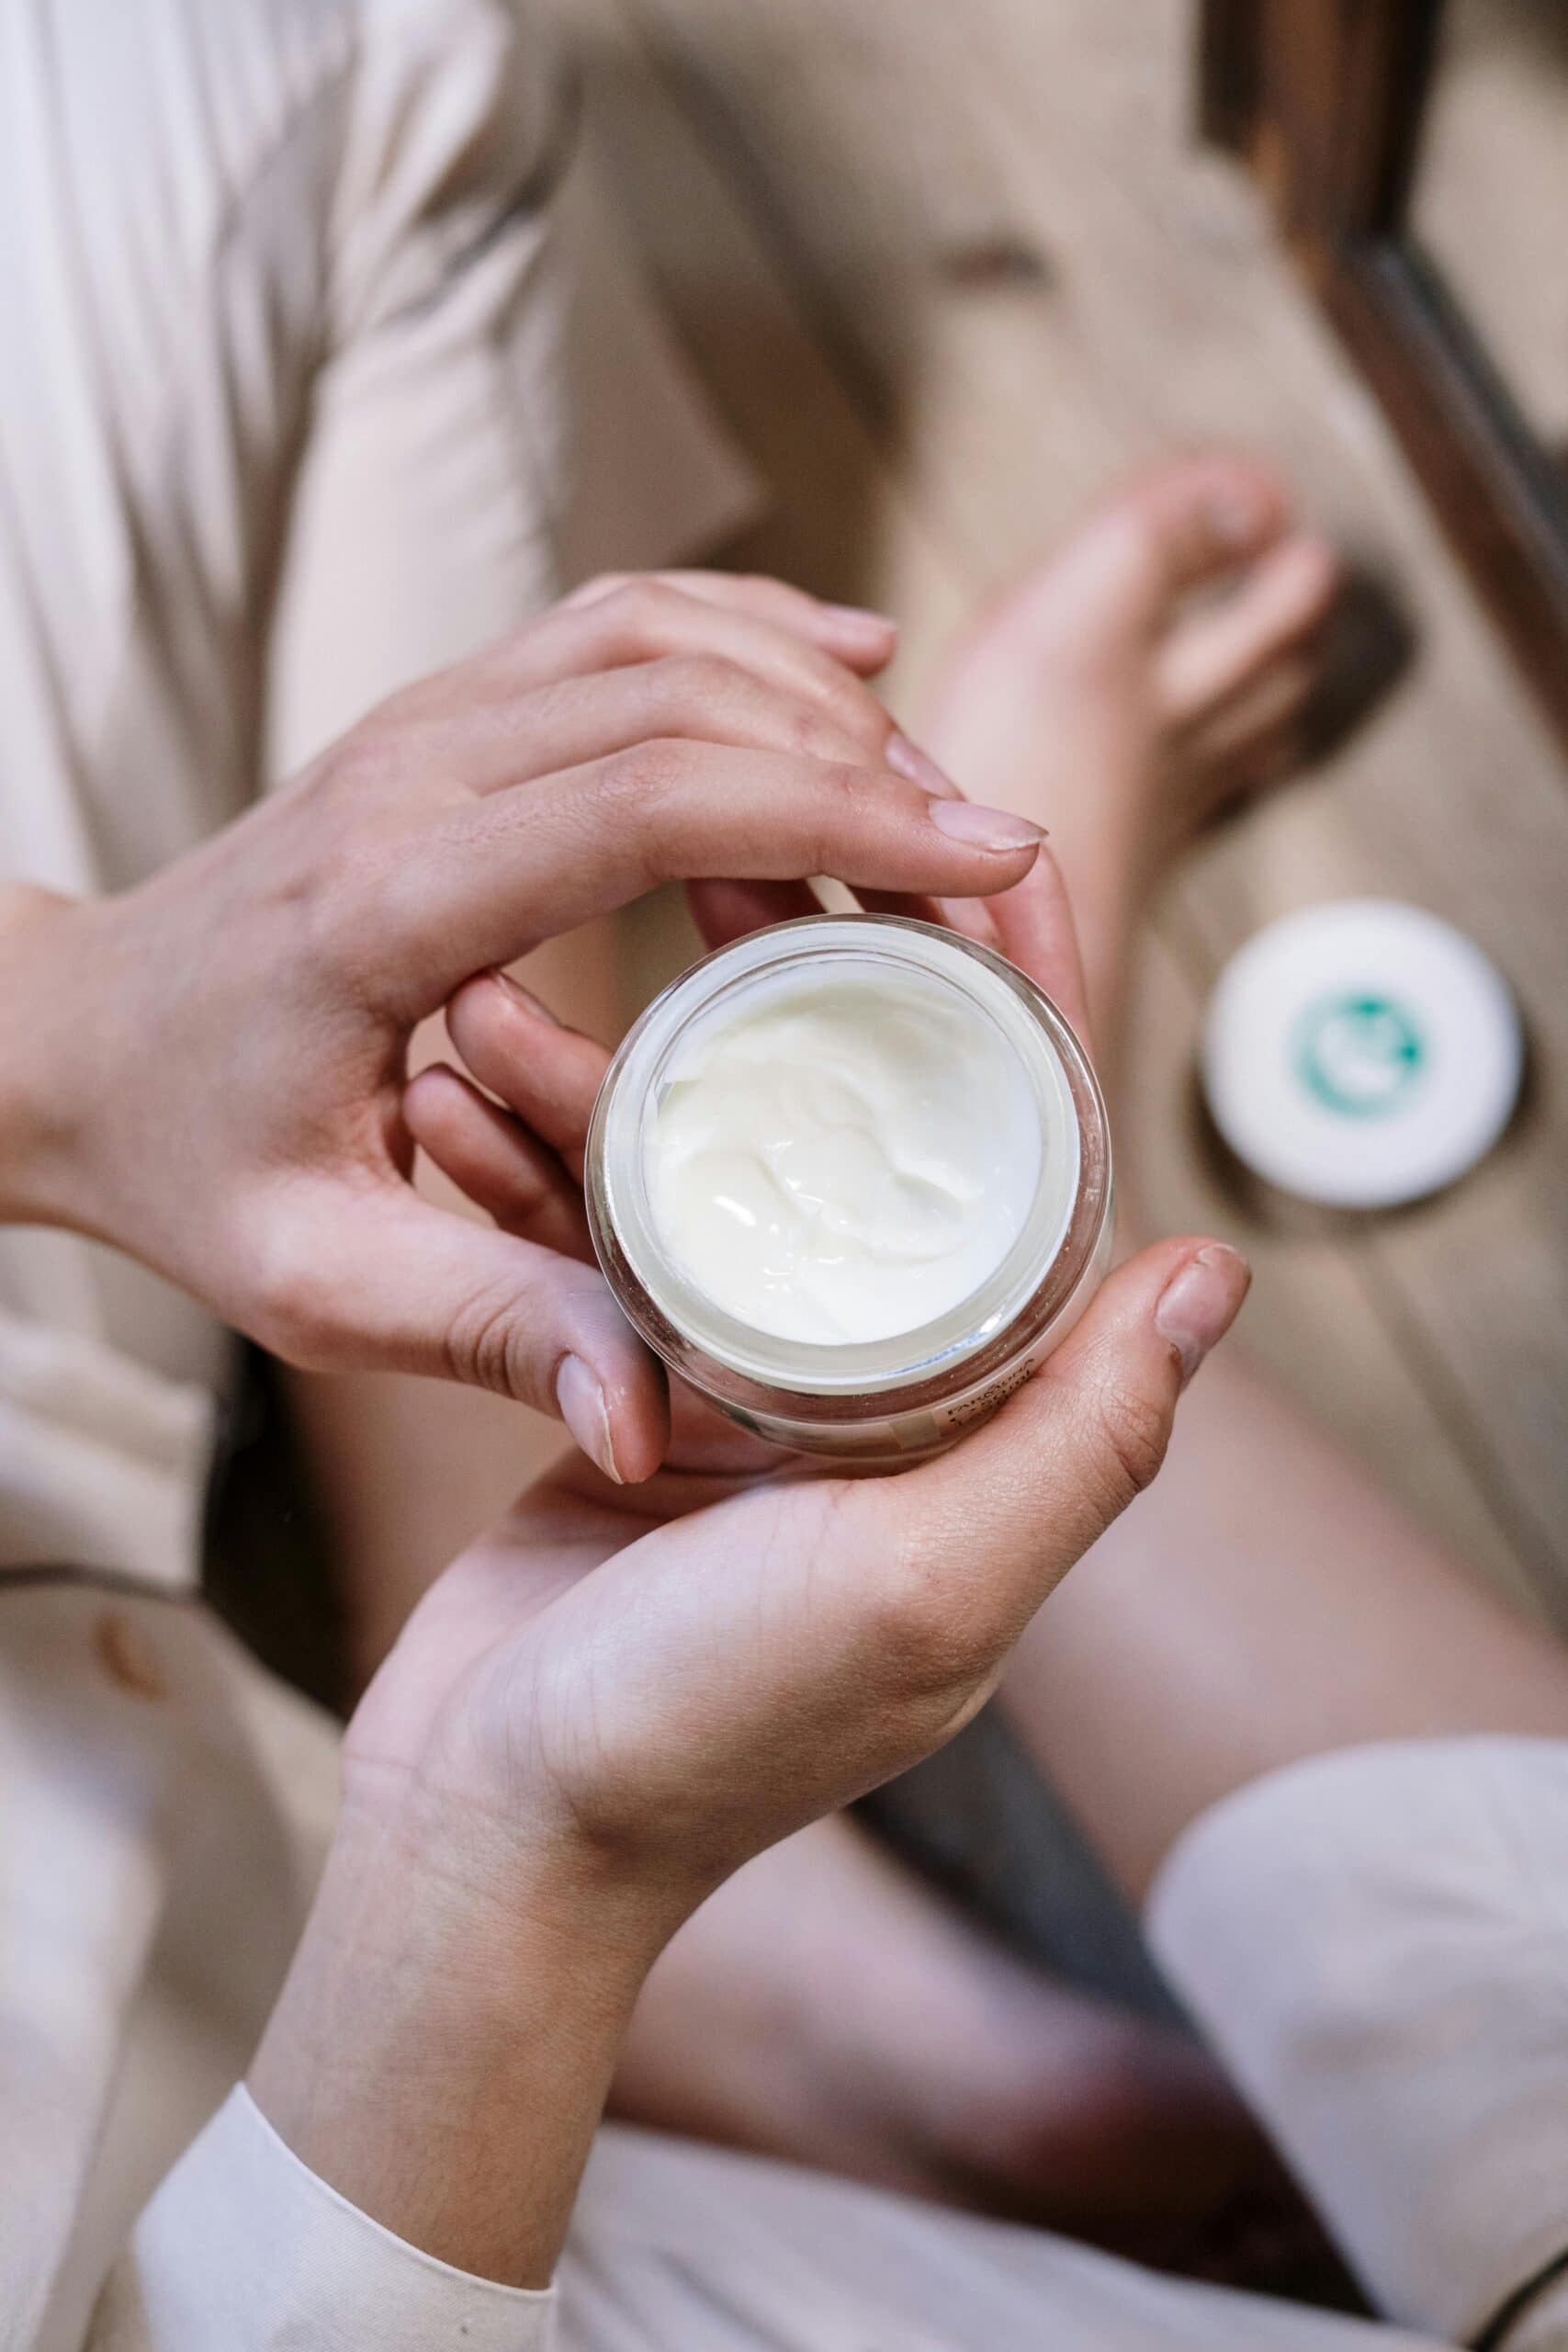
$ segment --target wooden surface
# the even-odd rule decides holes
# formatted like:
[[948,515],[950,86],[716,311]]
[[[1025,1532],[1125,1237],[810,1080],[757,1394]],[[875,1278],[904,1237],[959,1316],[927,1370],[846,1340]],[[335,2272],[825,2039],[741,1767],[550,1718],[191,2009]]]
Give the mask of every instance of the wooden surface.
[[[1185,9],[1133,0],[568,0],[589,67],[592,114],[637,235],[716,401],[773,491],[773,510],[747,559],[898,613],[906,631],[892,697],[913,710],[936,647],[981,594],[1038,553],[1110,476],[1176,443],[1236,438],[1285,462],[1311,514],[1396,584],[1418,633],[1418,656],[1398,693],[1325,771],[1258,809],[1191,858],[1161,908],[1138,1024],[1134,1108],[1121,1140],[1145,1200],[1170,1226],[1208,1226],[1248,1249],[1260,1275],[1246,1327],[1251,1346],[1427,1519],[1486,1571],[1568,1622],[1568,1195],[1562,1074],[1568,1061],[1568,775],[1437,535],[1378,414],[1264,234],[1255,200],[1233,166],[1194,151],[1187,134],[1193,28]],[[1447,1197],[1404,1214],[1351,1221],[1244,1200],[1211,1167],[1192,1109],[1193,1044],[1203,995],[1223,956],[1270,915],[1330,893],[1376,890],[1409,897],[1461,922],[1497,956],[1524,1001],[1536,1063],[1529,1109],[1495,1159]],[[671,948],[653,922],[633,954],[639,981]]]

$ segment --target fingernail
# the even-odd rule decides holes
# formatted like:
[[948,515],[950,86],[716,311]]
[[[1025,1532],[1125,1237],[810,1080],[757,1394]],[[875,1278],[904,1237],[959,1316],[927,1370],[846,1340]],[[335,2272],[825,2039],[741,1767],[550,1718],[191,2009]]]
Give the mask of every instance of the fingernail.
[[540,1000],[504,969],[493,967],[491,976],[509,996],[532,1016],[555,1026],[561,1026],[558,1016]]
[[1008,812],[960,800],[936,799],[928,809],[931,821],[952,838],[970,847],[1013,854],[1025,848],[1036,846],[1043,837],[1043,829],[1025,819]]
[[836,604],[823,604],[820,608],[825,617],[856,635],[883,637],[897,633],[897,624],[889,616],[871,609]]
[[617,1484],[624,1483],[615,1462],[605,1395],[598,1377],[582,1359],[569,1354],[560,1364],[556,1382],[556,1395],[563,1421],[580,1447],[604,1475]]
[[950,799],[962,797],[959,788],[931,759],[902,733],[896,731],[888,740],[885,752],[886,764],[928,795]]
[[1155,1328],[1175,1349],[1179,1362],[1183,1386],[1190,1381],[1208,1353],[1233,1324],[1251,1281],[1250,1268],[1238,1252],[1223,1244],[1211,1242],[1199,1250],[1168,1283],[1155,1308]]

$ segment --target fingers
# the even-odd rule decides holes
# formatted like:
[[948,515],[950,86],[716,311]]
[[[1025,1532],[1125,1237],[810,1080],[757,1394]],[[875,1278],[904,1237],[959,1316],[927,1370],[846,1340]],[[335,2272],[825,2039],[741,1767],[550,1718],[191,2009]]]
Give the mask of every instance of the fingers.
[[650,739],[694,740],[862,764],[882,764],[896,739],[892,719],[873,696],[858,688],[836,708],[761,675],[724,653],[694,650],[562,680],[508,697],[488,696],[412,723],[404,746],[407,760],[451,775],[471,793],[486,794],[625,751]]
[[[446,1007],[447,1034],[471,1076],[521,1122],[526,1136],[480,1096],[463,1103],[455,1073],[432,1072],[433,1089],[417,1080],[405,1096],[404,1115],[412,1134],[443,1170],[505,1227],[564,1248],[558,1224],[537,1232],[545,1162],[580,1181],[589,1123],[610,1055],[600,1042],[564,1026],[508,973],[487,973],[466,983]],[[984,936],[1048,992],[1081,1035],[1086,1035],[1083,983],[1070,908],[1055,862],[1044,853],[1024,881],[986,906]],[[692,896],[705,942],[714,948],[770,922],[820,910],[806,885],[712,882],[693,886]],[[946,911],[922,900],[891,900],[891,909],[939,919]]]
[[708,657],[725,661],[797,700],[810,704],[858,741],[880,729],[879,742],[891,731],[891,721],[851,664],[796,629],[682,591],[654,577],[635,577],[592,601],[561,605],[446,675],[449,699],[461,706],[484,695],[511,698],[538,687],[673,657]]
[[1026,877],[1011,889],[984,903],[997,931],[995,944],[1054,1001],[1087,1047],[1090,1041],[1085,981],[1073,910],[1060,870],[1049,849],[1043,849]]
[[420,831],[417,854],[386,860],[357,912],[373,946],[346,923],[347,951],[358,968],[378,969],[395,1017],[423,1017],[478,969],[509,965],[547,937],[570,929],[666,880],[722,876],[780,881],[829,873],[852,886],[966,898],[1012,887],[1032,865],[1041,832],[1025,820],[959,800],[936,799],[883,772],[771,753],[659,741],[521,788],[454,808]]
[[468,1070],[546,1145],[580,1182],[590,1118],[611,1055],[599,1042],[556,1022],[544,1006],[507,975],[490,974],[475,978],[459,990],[447,1008],[447,1032]]
[[[678,570],[645,576],[693,598],[739,612],[808,639],[861,674],[873,674],[888,662],[897,641],[897,625],[888,616],[866,608],[823,602],[802,589],[767,576],[733,574],[702,570]],[[610,572],[592,579],[565,600],[573,608],[594,604],[634,584],[635,575]]]
[[901,899],[875,891],[860,894],[867,909],[937,922],[1005,956],[1049,995],[1087,1046],[1089,1041],[1086,992],[1073,911],[1059,868],[1047,845],[1043,846],[1027,876],[1010,889],[991,898],[944,901]]
[[1221,1243],[1184,1239],[1160,1243],[1128,1262],[1104,1284],[1077,1329],[996,1418],[948,1453],[897,1478],[851,1489],[842,1506],[858,1521],[866,1556],[891,1557],[900,1585],[921,1595],[935,1650],[945,1641],[964,1671],[997,1663],[1056,1583],[1156,1473],[1164,1455],[1181,1389],[1235,1319],[1251,1279],[1244,1260]]
[[558,1159],[503,1110],[455,1070],[436,1064],[421,1072],[404,1091],[403,1120],[410,1136],[437,1167],[502,1230],[590,1263],[593,1256],[581,1192]]
[[642,1480],[658,1468],[669,1439],[668,1395],[662,1368],[626,1322],[597,1269],[430,1204],[403,1186],[388,1186],[346,1217],[335,1186],[315,1212],[299,1203],[292,1242],[277,1246],[255,1335],[288,1361],[316,1370],[370,1365],[453,1380],[498,1393],[564,1420],[585,1453],[617,1484]]

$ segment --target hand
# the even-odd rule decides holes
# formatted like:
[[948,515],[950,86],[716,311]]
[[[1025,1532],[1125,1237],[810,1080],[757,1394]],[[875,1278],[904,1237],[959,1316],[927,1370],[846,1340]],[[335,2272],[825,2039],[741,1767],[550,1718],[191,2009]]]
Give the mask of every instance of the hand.
[[[611,1055],[600,1041],[568,1028],[506,976],[488,974],[464,986],[447,1007],[447,1030],[466,1069],[432,1064],[412,1081],[404,1097],[405,1122],[429,1157],[502,1230],[594,1262],[581,1189],[589,1122]],[[1089,1029],[1072,915],[1053,861],[1042,857],[1026,883],[999,897],[938,902],[915,895],[860,892],[868,906],[947,923],[997,949],[1035,978],[1087,1042]],[[675,1422],[669,1459],[687,1468],[779,1468],[779,1451],[750,1438],[678,1380],[671,1390]],[[821,910],[805,885],[743,886],[710,882],[693,885],[688,896],[705,945],[713,950],[765,922]]]
[[896,890],[982,893],[1019,879],[1034,855],[1034,829],[929,795],[934,780],[856,674],[886,660],[892,632],[772,582],[682,578],[600,582],[482,654],[397,696],[323,755],[299,783],[134,891],[82,906],[23,891],[0,909],[0,977],[37,1016],[0,1067],[0,1216],[74,1227],[136,1254],[290,1362],[314,1367],[395,1367],[487,1385],[566,1418],[587,1452],[618,1478],[646,1476],[666,1439],[664,1375],[616,1310],[597,1272],[539,1240],[487,1229],[421,1200],[409,1182],[414,1138],[405,1114],[405,1054],[412,1031],[467,981],[670,876],[735,876],[754,921],[769,889],[815,872]]
[[[345,1748],[345,1826],[300,1956],[252,2074],[254,2095],[303,2159],[388,2226],[457,2265],[522,2283],[548,2277],[637,1989],[664,1942],[714,1886],[761,1849],[923,1758],[962,1727],[994,1687],[1010,1647],[1053,1587],[1159,1466],[1181,1387],[1237,1313],[1248,1279],[1243,1261],[1221,1245],[1181,1239],[1145,1250],[1108,1281],[1070,1338],[992,1420],[942,1457],[890,1477],[814,1475],[802,1462],[757,1481],[716,1467],[711,1425],[695,1433],[700,1469],[669,1467],[633,1497],[574,1457],[525,1496],[509,1519],[460,1558],[423,1600],[351,1724]],[[1044,861],[995,908],[1004,945],[1074,1005],[1077,965],[1055,869]]]
[[[479,1809],[604,1859],[617,1879],[645,1874],[689,1903],[761,1848],[939,1746],[987,1696],[1008,1648],[1050,1588],[1158,1466],[1181,1383],[1237,1311],[1248,1277],[1234,1251],[1191,1239],[1148,1250],[1108,1283],[1071,1338],[993,1424],[937,1461],[888,1478],[836,1477],[804,1459],[784,1462],[684,1395],[669,1467],[634,1498],[570,1461],[525,1497],[509,1521],[456,1564],[425,1599],[354,1721],[346,1751],[351,1777]],[[503,1113],[449,1071],[424,1075],[416,1116],[445,1166],[497,1216],[521,1228],[546,1216],[573,1248],[574,1169],[605,1057],[602,1046],[548,1023],[524,1001],[484,980],[463,991],[451,1011],[452,1035],[479,1078],[512,1107]],[[1042,854],[1026,881],[987,903],[998,944],[1082,1023],[1082,989],[1069,912],[1053,860]],[[536,1136],[560,1155],[554,1176],[541,1183]]]

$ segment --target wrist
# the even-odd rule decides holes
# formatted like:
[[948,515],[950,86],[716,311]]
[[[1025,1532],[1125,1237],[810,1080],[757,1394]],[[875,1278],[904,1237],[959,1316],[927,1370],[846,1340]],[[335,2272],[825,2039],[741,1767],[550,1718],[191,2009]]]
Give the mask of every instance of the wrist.
[[603,1883],[557,1852],[516,1849],[501,1870],[483,1829],[421,1805],[368,1806],[350,1795],[300,1949],[253,2066],[249,2087],[264,2113],[308,2167],[388,2229],[455,2267],[512,2285],[541,2286],[551,2274],[632,2007],[666,1933],[640,1893]]
[[85,1121],[97,1088],[87,1066],[97,1021],[85,1000],[96,956],[90,943],[94,911],[89,905],[30,885],[0,883],[0,998],[13,1015],[0,1044],[0,1223],[59,1225],[91,1229],[94,1222],[85,1179]]

